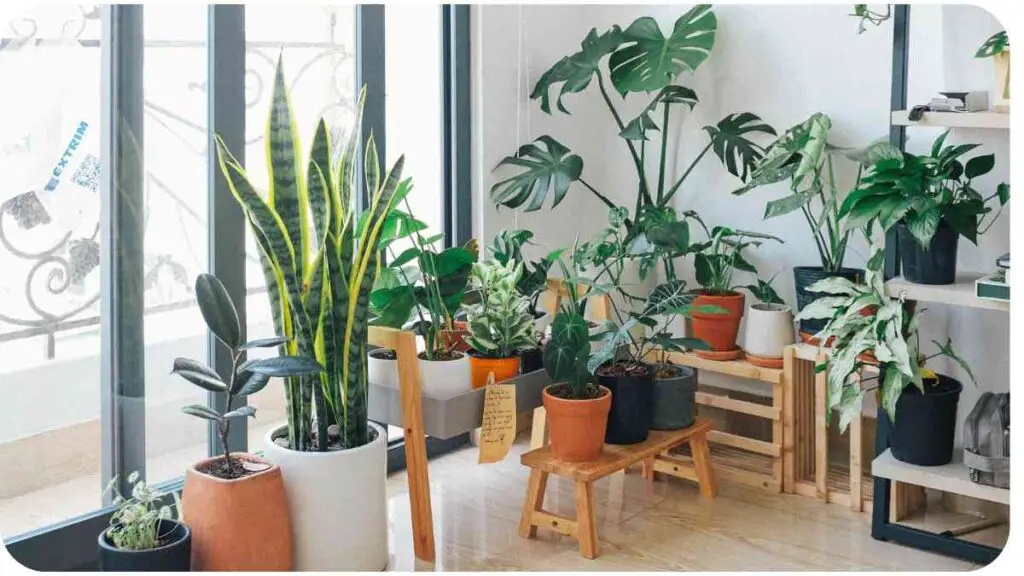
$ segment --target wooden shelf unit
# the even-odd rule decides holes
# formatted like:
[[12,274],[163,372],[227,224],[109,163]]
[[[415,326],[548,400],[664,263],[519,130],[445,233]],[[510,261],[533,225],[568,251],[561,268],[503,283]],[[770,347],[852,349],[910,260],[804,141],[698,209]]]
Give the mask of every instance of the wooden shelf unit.
[[1010,490],[976,483],[970,480],[968,468],[963,462],[962,453],[955,450],[952,463],[941,466],[927,467],[910,464],[896,460],[889,449],[873,460],[872,468],[874,475],[900,482],[957,494],[1006,505],[1010,504]]
[[919,121],[910,121],[908,110],[896,110],[891,112],[891,124],[902,126],[919,126],[959,128],[998,129],[1010,129],[1010,114],[996,111],[962,112],[925,112]]
[[948,285],[930,285],[916,284],[905,280],[901,277],[892,278],[885,283],[887,292],[891,297],[898,297],[902,295],[908,300],[914,300],[924,302],[939,303],[981,309],[986,309],[1002,311],[1010,311],[1010,302],[980,298],[975,295],[975,282],[983,276],[982,274],[961,273],[957,276],[956,283]]

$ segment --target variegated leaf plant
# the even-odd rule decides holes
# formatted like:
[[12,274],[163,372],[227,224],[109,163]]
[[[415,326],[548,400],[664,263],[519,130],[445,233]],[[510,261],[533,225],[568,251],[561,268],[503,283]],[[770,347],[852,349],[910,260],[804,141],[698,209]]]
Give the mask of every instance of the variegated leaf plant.
[[479,303],[467,307],[467,342],[478,354],[494,358],[508,358],[521,351],[536,348],[536,341],[533,331],[534,318],[529,309],[529,298],[518,291],[517,285],[523,274],[523,264],[503,264],[497,261],[474,263],[470,279],[473,287],[479,296]]
[[[289,338],[281,353],[314,357],[326,368],[321,375],[286,379],[289,447],[302,451],[327,451],[329,424],[339,424],[342,447],[353,448],[369,442],[366,363],[369,295],[380,266],[380,243],[387,233],[383,224],[412,188],[409,179],[402,180],[404,155],[382,176],[375,142],[372,133],[363,146],[362,179],[356,178],[360,169],[357,161],[365,87],[360,93],[349,138],[341,154],[335,149],[325,120],[319,120],[306,163],[299,150],[298,133],[284,78],[281,59],[277,63],[266,139],[270,187],[266,195],[257,192],[245,170],[218,137],[217,142],[219,163],[231,190],[244,212],[258,245],[277,335]],[[360,215],[355,204],[360,180],[365,187],[369,207]]]

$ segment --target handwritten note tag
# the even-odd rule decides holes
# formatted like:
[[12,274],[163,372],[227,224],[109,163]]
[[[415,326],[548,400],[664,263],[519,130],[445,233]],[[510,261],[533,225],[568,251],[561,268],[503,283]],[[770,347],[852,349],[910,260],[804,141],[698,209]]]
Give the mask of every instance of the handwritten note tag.
[[500,461],[506,456],[516,435],[516,409],[515,386],[511,384],[495,384],[493,372],[488,377],[485,393],[479,449],[479,463],[492,463]]

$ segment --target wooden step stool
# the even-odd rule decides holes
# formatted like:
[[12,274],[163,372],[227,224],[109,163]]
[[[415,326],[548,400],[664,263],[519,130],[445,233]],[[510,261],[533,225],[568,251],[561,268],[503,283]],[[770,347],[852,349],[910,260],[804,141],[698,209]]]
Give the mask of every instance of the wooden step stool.
[[[644,463],[644,479],[652,483],[655,471],[666,471],[655,465],[664,452],[688,442],[693,455],[695,475],[703,496],[713,498],[716,492],[713,472],[708,449],[707,434],[712,428],[711,421],[699,417],[694,425],[686,429],[673,431],[650,431],[648,439],[641,443],[629,445],[606,445],[599,458],[589,462],[565,462],[554,458],[548,445],[521,455],[521,463],[531,469],[528,488],[519,529],[520,537],[535,538],[538,526],[579,540],[580,555],[592,560],[599,555],[593,487],[593,482],[637,463]],[[542,510],[549,473],[571,479],[575,484],[576,521]]]

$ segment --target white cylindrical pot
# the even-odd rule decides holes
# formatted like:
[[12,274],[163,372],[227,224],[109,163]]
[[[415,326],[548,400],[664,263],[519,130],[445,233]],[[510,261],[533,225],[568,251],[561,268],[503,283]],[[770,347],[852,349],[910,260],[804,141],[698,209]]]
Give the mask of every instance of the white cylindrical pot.
[[747,353],[754,356],[769,358],[782,358],[785,346],[792,344],[795,340],[794,327],[794,318],[790,307],[780,304],[756,303],[749,306],[746,316],[745,340],[744,347]]
[[467,392],[471,390],[469,357],[465,353],[452,352],[460,356],[456,360],[425,360],[421,352],[419,359],[421,395],[437,398],[449,398]]
[[386,491],[387,443],[385,432],[379,425],[368,423],[377,436],[368,444],[352,449],[323,452],[298,452],[274,444],[274,438],[286,433],[285,426],[267,433],[264,455],[266,459],[278,465],[283,472],[285,492],[292,523],[294,569],[304,571],[380,571],[386,568],[389,558]]
[[398,389],[399,385],[398,366],[397,359],[382,358],[378,357],[386,352],[393,354],[394,352],[388,349],[378,348],[368,352],[367,367],[368,381],[374,384]]

